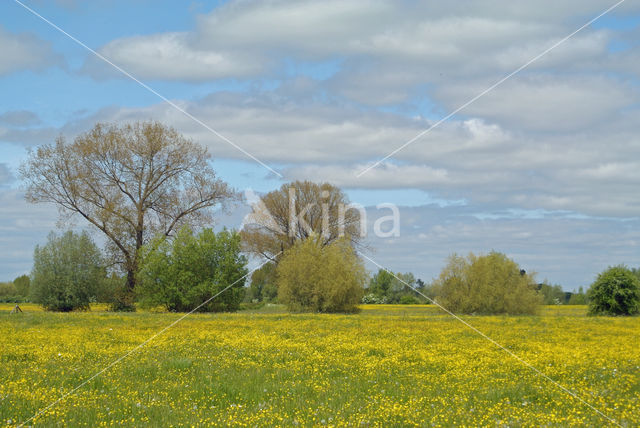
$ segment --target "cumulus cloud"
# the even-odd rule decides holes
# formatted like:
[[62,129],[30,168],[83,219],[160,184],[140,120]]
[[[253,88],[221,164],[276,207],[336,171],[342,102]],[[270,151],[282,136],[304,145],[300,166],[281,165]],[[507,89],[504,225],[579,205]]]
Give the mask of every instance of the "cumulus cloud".
[[[640,93],[634,85],[613,79],[600,76],[571,76],[546,74],[530,76],[518,76],[511,79],[478,100],[463,110],[465,114],[478,115],[512,128],[538,132],[559,131],[573,131],[606,123],[623,109],[636,103],[640,98]],[[451,110],[464,103],[488,86],[466,80],[451,86],[443,85],[434,91],[435,99],[439,100]]]
[[46,236],[56,225],[57,213],[56,208],[48,204],[36,205],[27,204],[22,193],[13,189],[0,189],[0,274],[4,276],[1,280],[10,280],[22,274],[28,274],[31,269],[34,245],[43,244],[46,240]]
[[[317,62],[333,59],[343,59],[343,65],[328,87],[337,93],[360,102],[378,105],[410,100],[421,85],[453,83],[461,79],[485,77],[489,80],[498,78],[518,67],[585,23],[574,20],[577,15],[585,20],[601,12],[608,6],[599,1],[537,2],[534,6],[525,2],[471,1],[461,6],[453,2],[403,3],[401,7],[389,0],[351,1],[331,0],[322,2],[278,0],[265,2],[249,1],[228,2],[197,18],[196,28],[191,31],[155,34],[122,38],[110,42],[99,50],[103,55],[142,78],[198,81],[224,78],[281,77],[286,60]],[[534,70],[556,69],[560,67],[576,68],[605,58],[613,35],[607,30],[586,29],[529,67]],[[90,57],[84,69],[95,76],[113,75],[114,70]],[[631,12],[640,10],[637,5],[625,4],[619,9]]]
[[0,187],[3,187],[8,185],[12,183],[15,179],[15,178],[9,167],[6,163],[0,163]]
[[[262,63],[267,60],[261,57],[257,58],[253,55],[230,51],[220,51],[201,49],[191,43],[189,34],[183,33],[164,33],[148,36],[138,36],[115,40],[109,43],[100,50],[101,54],[112,62],[122,67],[128,72],[136,76],[147,79],[190,80],[196,81],[230,77],[240,78],[256,74],[264,68]],[[109,77],[117,73],[113,67],[97,57],[91,56],[86,63],[83,71],[98,77]]]
[[[423,118],[390,113],[365,111],[343,104],[328,104],[316,102],[298,102],[270,93],[253,95],[249,100],[242,94],[218,93],[196,101],[180,102],[182,107],[258,158],[279,169],[286,179],[307,179],[332,182],[342,187],[356,189],[419,189],[444,199],[465,199],[475,204],[492,204],[497,207],[531,209],[566,210],[601,216],[636,217],[640,212],[639,202],[635,196],[640,168],[640,147],[634,124],[640,120],[640,110],[629,110],[605,123],[573,133],[526,133],[506,130],[499,124],[479,118],[447,121],[377,167],[358,177],[359,172],[429,127],[433,122]],[[109,108],[83,119],[69,123],[59,130],[45,128],[0,131],[0,138],[6,141],[51,142],[59,131],[69,138],[92,127],[98,121],[118,122],[155,119],[173,126],[185,135],[205,145],[216,159],[248,159],[239,151],[166,103],[142,108]]]
[[16,110],[14,111],[8,111],[4,113],[0,114],[0,124],[6,125],[14,127],[27,127],[41,124],[41,121],[37,114],[33,112],[24,110]]
[[24,33],[16,34],[7,31],[0,25],[0,51],[2,54],[0,57],[0,76],[23,70],[27,70],[40,71],[52,66],[61,64],[62,60],[60,56],[54,53],[50,44],[29,33]]

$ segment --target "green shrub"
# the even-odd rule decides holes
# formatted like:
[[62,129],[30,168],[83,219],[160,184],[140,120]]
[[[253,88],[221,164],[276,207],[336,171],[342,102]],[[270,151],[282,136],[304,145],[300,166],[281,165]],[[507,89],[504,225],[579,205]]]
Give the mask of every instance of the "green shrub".
[[402,295],[400,298],[398,303],[401,304],[406,305],[419,304],[421,303],[419,299],[413,296],[409,295]]
[[362,262],[358,257],[348,241],[344,238],[323,246],[315,235],[303,241],[299,241],[283,254],[277,268],[278,296],[279,302],[285,304],[290,311],[337,312],[355,312],[363,296],[364,285],[366,280],[366,273]]
[[45,309],[55,311],[69,311],[78,309],[85,310],[89,308],[90,302],[95,300],[97,286],[106,278],[103,259],[100,251],[86,232],[79,234],[69,231],[58,237],[54,232],[49,234],[47,244],[41,247],[37,246],[34,252],[34,263],[30,288],[33,301],[42,305]]
[[386,296],[380,297],[374,293],[368,293],[363,296],[361,300],[361,303],[366,304],[385,304],[389,303],[387,300]]
[[[197,310],[204,312],[236,311],[245,294],[244,277],[247,273],[247,258],[240,253],[240,238],[238,234],[225,229],[217,234],[210,229],[204,229],[197,236],[188,228],[182,228],[173,240],[159,238],[144,246],[141,252],[141,266],[138,276],[138,296],[143,307],[163,306],[170,311],[184,312],[193,310],[221,291],[223,293]],[[223,292],[231,284],[235,285]]]
[[275,263],[269,262],[253,272],[251,276],[251,281],[248,294],[251,301],[272,303],[277,301],[276,267]]
[[636,275],[630,270],[624,266],[615,266],[610,268],[599,274],[597,279],[591,286],[588,292],[589,302],[589,313],[593,315],[633,315],[640,312],[640,281]]
[[30,277],[27,275],[21,275],[13,280],[13,285],[14,283],[18,295],[27,298],[30,294]]
[[18,292],[16,287],[15,287],[14,283],[10,282],[0,282],[0,301],[7,302],[14,299],[18,296]]
[[541,302],[541,297],[537,293],[533,275],[527,274],[513,261],[503,254],[496,252],[492,252],[486,255],[476,256],[471,253],[466,259],[456,255],[451,256],[447,265],[436,282],[436,289],[437,301],[450,311],[459,313],[498,314],[532,314],[536,312]]
[[[366,290],[367,294],[363,299],[363,303],[392,304],[414,304],[420,302],[420,293],[427,291],[422,281],[416,279],[412,273],[392,273],[384,269],[379,269],[377,273],[370,279],[368,287]],[[419,294],[416,290],[420,290]]]

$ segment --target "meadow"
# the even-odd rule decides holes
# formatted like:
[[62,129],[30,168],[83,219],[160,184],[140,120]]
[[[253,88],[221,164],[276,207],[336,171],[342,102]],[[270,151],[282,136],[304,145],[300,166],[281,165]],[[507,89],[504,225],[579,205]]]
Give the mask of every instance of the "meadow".
[[[278,305],[230,314],[196,314],[188,317],[29,423],[38,426],[270,426],[274,425],[297,426],[603,426],[615,424],[531,370],[457,320],[431,306],[367,306],[357,315],[288,314]],[[23,305],[24,314],[8,315],[12,305],[0,304],[0,425],[15,426],[182,315],[167,313],[110,313],[97,306],[91,312],[47,313],[32,305]],[[640,426],[640,318],[587,317],[584,306],[544,307],[539,316],[467,316],[463,318],[624,427]]]

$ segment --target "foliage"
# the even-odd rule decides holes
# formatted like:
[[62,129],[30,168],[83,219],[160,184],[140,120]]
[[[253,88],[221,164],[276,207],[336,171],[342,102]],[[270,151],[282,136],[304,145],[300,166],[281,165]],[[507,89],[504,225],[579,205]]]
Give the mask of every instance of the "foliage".
[[14,279],[13,283],[16,289],[17,294],[25,298],[29,296],[30,292],[30,277],[27,275],[21,275]]
[[387,304],[414,304],[419,303],[425,300],[423,294],[429,297],[427,288],[422,280],[416,280],[412,273],[392,273],[384,269],[379,269],[377,273],[372,277],[366,290],[368,294],[364,297],[362,303]]
[[277,301],[276,267],[275,263],[269,262],[253,272],[251,276],[251,281],[248,292],[248,296],[251,301],[258,302],[265,302],[272,303]]
[[238,233],[226,229],[216,234],[212,229],[204,229],[196,235],[187,227],[183,227],[172,241],[161,237],[144,246],[141,252],[141,266],[139,274],[139,289],[138,293],[142,307],[164,306],[168,311],[192,311],[216,294],[221,294],[198,309],[203,312],[236,311],[244,296],[244,277],[247,273],[247,258],[240,253],[240,237]]
[[363,263],[358,257],[347,239],[339,239],[330,244],[324,245],[316,235],[311,238],[298,242],[284,254],[277,267],[278,295],[278,301],[286,305],[290,311],[339,312],[355,312],[363,294],[363,287],[366,280],[366,274]]
[[418,304],[422,302],[417,298],[411,295],[405,294],[401,295],[399,299],[398,304],[404,305],[411,304],[409,305]]
[[565,293],[560,285],[550,285],[545,281],[539,285],[538,293],[542,296],[542,304],[547,305],[556,305],[565,304]]
[[578,293],[574,291],[571,295],[568,303],[566,304],[573,305],[584,305],[588,304],[588,299],[583,289],[583,287],[579,287]]
[[79,215],[104,234],[111,254],[127,274],[127,286],[132,293],[135,286],[135,275],[138,263],[137,254],[144,243],[157,234],[169,235],[184,224],[205,224],[211,222],[212,208],[235,196],[227,184],[217,178],[209,163],[209,156],[205,148],[185,138],[173,129],[154,121],[122,125],[97,124],[92,130],[76,137],[73,143],[67,143],[61,135],[54,144],[40,146],[21,167],[20,172],[27,185],[26,197],[29,202],[46,202],[56,204],[65,215]]
[[382,297],[379,296],[374,293],[368,293],[363,296],[361,300],[361,303],[366,304],[387,304],[388,302],[386,296],[382,296]]
[[241,233],[245,250],[262,257],[276,261],[279,255],[300,240],[304,240],[313,235],[320,237],[322,245],[327,245],[345,236],[355,246],[364,238],[361,228],[364,224],[357,209],[349,209],[349,200],[342,190],[328,183],[315,183],[308,181],[295,181],[295,182],[283,184],[280,189],[267,193],[255,204],[246,224]]
[[533,276],[522,271],[518,265],[504,254],[496,252],[492,252],[486,255],[475,256],[472,252],[466,259],[454,254],[449,259],[447,266],[443,269],[437,282],[437,301],[451,311],[459,313],[502,314],[531,314],[536,312],[540,303],[540,298],[535,289],[535,284]]
[[630,270],[624,266],[615,266],[610,268],[599,274],[596,280],[591,286],[588,292],[589,300],[589,313],[593,315],[633,315],[640,312],[640,279]]
[[48,310],[56,311],[87,310],[91,302],[95,300],[96,290],[100,283],[105,280],[106,276],[102,254],[90,237],[87,232],[78,233],[68,231],[59,236],[54,233],[50,233],[46,244],[42,247],[36,246],[34,253],[34,263],[31,278],[31,296],[34,302],[38,303]]
[[9,282],[0,282],[0,302],[12,302],[18,297],[18,293],[17,289],[14,284],[15,283]]

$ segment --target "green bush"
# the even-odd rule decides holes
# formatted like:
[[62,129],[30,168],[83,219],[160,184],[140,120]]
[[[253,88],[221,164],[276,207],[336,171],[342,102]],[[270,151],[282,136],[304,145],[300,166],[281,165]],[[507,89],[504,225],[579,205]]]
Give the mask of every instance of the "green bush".
[[106,278],[103,259],[100,251],[86,232],[79,234],[68,231],[59,237],[53,232],[49,234],[47,243],[43,247],[37,246],[34,252],[34,264],[31,276],[31,296],[34,302],[39,303],[47,310],[57,311],[86,310],[91,302],[95,300],[96,290],[101,282]]
[[536,312],[541,302],[541,297],[537,293],[533,275],[527,274],[513,261],[503,254],[496,252],[492,252],[486,255],[476,256],[471,253],[466,259],[456,255],[451,256],[447,265],[442,272],[436,283],[436,289],[437,301],[450,311],[459,313],[498,314],[532,314]]
[[630,270],[624,266],[615,266],[610,268],[599,274],[596,280],[591,286],[588,292],[589,304],[589,313],[593,315],[633,315],[640,312],[640,281],[636,275]]
[[9,282],[0,282],[0,302],[11,303],[18,297],[18,293],[17,289],[14,284],[15,283]]
[[248,292],[249,301],[273,303],[277,301],[276,267],[275,263],[269,262],[253,272]]
[[19,296],[26,298],[30,295],[30,277],[27,275],[21,275],[13,280],[13,283],[16,289]]
[[[138,276],[138,296],[143,307],[163,306],[170,311],[184,312],[193,310],[218,293],[222,293],[218,296],[197,310],[204,312],[233,311],[237,310],[244,296],[244,277],[247,273],[247,258],[240,253],[240,238],[238,234],[225,229],[217,234],[210,229],[204,229],[197,236],[188,228],[182,228],[173,240],[159,238],[144,246],[141,252],[141,266]],[[232,283],[232,287],[223,292]]]
[[421,302],[419,296],[427,291],[423,282],[415,279],[413,273],[392,273],[384,269],[379,269],[377,273],[372,277],[366,290],[367,294],[363,299],[363,303],[387,304],[416,304]]
[[413,296],[404,294],[400,297],[398,303],[404,305],[420,304],[421,303],[419,299]]
[[366,273],[362,262],[346,239],[340,239],[328,245],[322,245],[315,235],[303,241],[299,241],[283,254],[277,268],[278,296],[279,302],[285,304],[290,311],[337,312],[356,312],[363,295]]

